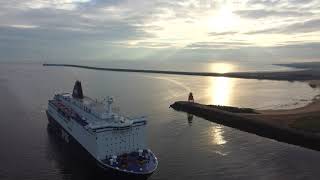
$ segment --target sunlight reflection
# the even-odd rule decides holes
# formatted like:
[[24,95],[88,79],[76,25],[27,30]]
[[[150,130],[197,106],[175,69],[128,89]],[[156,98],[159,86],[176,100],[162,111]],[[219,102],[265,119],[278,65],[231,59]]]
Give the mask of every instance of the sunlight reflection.
[[225,73],[234,71],[235,70],[235,66],[233,64],[225,63],[214,63],[210,64],[210,68],[209,66],[211,72],[221,73]]
[[222,145],[228,142],[224,139],[223,132],[224,134],[224,132],[222,127],[220,126],[212,126],[210,130],[210,134],[212,141],[212,143],[218,145]]
[[211,97],[210,104],[219,105],[230,105],[230,101],[232,94],[232,79],[224,77],[218,77],[216,78],[212,78],[211,81]]
[[[223,77],[211,77],[209,83],[210,87],[209,88],[209,92],[210,99],[209,103],[211,104],[218,105],[230,105],[231,101],[230,103],[232,97],[234,80],[229,78]],[[233,71],[234,68],[233,65],[224,63],[216,63],[211,65],[212,72],[225,73]]]

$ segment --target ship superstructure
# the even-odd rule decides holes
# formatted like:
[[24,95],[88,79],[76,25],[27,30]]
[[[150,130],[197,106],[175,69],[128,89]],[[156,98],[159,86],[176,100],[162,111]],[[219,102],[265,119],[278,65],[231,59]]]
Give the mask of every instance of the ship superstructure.
[[72,94],[68,93],[56,94],[52,100],[49,100],[47,113],[50,123],[58,127],[62,137],[68,142],[74,140],[82,146],[96,161],[99,166],[107,170],[113,170],[127,174],[140,175],[150,175],[156,168],[158,163],[157,159],[151,150],[147,148],[145,141],[146,122],[146,117],[131,118],[122,116],[116,113],[112,112],[113,97],[107,97],[104,101],[100,102],[92,99],[83,95],[81,84],[78,80],[75,84]]

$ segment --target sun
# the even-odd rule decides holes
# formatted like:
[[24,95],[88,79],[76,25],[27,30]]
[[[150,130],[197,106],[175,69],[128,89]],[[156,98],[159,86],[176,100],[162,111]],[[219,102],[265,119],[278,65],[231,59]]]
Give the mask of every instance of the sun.
[[231,9],[228,5],[222,7],[214,13],[210,14],[207,19],[207,22],[209,31],[214,32],[222,32],[229,31],[236,27],[239,23],[240,18],[232,12],[232,7]]

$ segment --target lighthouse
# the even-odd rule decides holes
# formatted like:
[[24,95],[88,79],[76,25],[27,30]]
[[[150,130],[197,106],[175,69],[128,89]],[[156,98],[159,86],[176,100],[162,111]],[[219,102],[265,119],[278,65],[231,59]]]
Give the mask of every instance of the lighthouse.
[[192,102],[193,104],[194,100],[192,92],[189,93],[188,102]]

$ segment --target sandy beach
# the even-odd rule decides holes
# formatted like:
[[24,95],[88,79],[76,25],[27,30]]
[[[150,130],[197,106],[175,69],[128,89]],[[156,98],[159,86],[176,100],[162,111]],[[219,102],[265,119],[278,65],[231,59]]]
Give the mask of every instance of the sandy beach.
[[[292,109],[276,110],[272,109],[268,110],[254,110],[259,114],[240,114],[247,118],[253,118],[267,123],[271,123],[275,125],[280,126],[287,128],[293,128],[309,132],[320,132],[320,101],[320,94],[313,98],[311,102],[305,106],[297,108]],[[305,82],[310,84],[311,83],[318,87],[320,83],[318,80],[314,80],[311,82]]]
[[[311,130],[314,131],[318,128],[320,133],[320,126],[316,127],[314,125],[314,121],[319,121],[319,126],[320,124],[320,101],[317,99],[305,106],[300,108],[284,110],[258,110],[256,111],[260,114],[244,114],[240,115],[249,118],[253,118],[267,123],[271,123],[275,125],[289,128],[294,127],[297,129],[307,131]],[[294,126],[294,124],[299,122],[303,122],[304,126],[302,127],[298,126]]]

